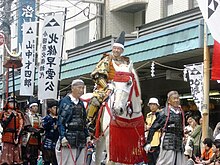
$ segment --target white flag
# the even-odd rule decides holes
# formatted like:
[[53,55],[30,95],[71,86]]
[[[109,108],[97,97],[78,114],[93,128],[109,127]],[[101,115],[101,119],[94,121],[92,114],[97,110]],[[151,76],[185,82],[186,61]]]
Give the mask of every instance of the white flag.
[[211,33],[213,38],[220,43],[220,10],[220,0],[197,0],[198,4],[204,18]]
[[195,103],[200,112],[202,113],[203,98],[203,63],[199,63],[197,64],[193,64],[185,65],[185,67],[187,70],[189,75],[189,79],[191,91],[191,93],[193,97]]
[[22,52],[22,63],[23,65],[21,69],[21,76],[20,95],[29,96],[33,96],[34,84],[35,66],[36,39],[36,22],[24,22],[23,27],[23,33]]
[[55,99],[57,98],[58,84],[60,68],[61,51],[63,35],[63,31],[64,15],[63,13],[58,13],[58,14],[47,16],[44,19],[44,25],[42,31],[41,55],[40,66],[39,64],[38,75],[38,99]]

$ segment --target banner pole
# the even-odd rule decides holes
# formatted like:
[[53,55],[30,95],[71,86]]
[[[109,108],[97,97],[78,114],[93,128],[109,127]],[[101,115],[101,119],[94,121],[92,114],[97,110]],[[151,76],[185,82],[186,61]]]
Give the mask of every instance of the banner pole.
[[65,33],[66,20],[67,16],[67,9],[66,7],[64,13],[64,17],[63,32],[62,45],[61,50],[61,54],[60,65],[59,76],[58,85],[57,89],[58,87],[57,92],[57,99],[59,99],[60,94],[60,90],[61,76],[61,69],[63,54],[64,45]]
[[209,121],[209,92],[210,74],[210,58],[209,49],[207,45],[207,27],[205,21],[204,22],[204,58],[203,56],[204,64],[204,76],[203,80],[204,86],[203,97],[204,95],[202,110],[202,116],[203,120],[202,125],[202,140],[203,140],[208,137]]

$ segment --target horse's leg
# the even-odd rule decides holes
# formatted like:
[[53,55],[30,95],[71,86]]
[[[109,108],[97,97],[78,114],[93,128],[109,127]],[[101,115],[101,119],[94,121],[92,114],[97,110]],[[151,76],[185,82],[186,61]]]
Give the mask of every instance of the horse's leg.
[[106,148],[105,143],[105,137],[103,136],[99,138],[96,143],[96,161],[95,159],[96,165],[100,165],[102,160],[103,160],[103,152]]

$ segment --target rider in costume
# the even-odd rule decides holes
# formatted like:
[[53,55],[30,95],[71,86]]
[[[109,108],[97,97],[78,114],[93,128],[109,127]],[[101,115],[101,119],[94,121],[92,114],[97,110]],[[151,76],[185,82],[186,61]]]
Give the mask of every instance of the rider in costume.
[[88,107],[87,114],[87,119],[89,123],[88,126],[90,133],[94,133],[95,129],[95,123],[98,110],[100,107],[103,101],[105,100],[112,90],[111,84],[107,84],[112,80],[113,80],[115,73],[115,69],[113,65],[113,60],[116,65],[125,64],[127,64],[127,66],[130,62],[129,58],[121,55],[123,53],[124,49],[124,43],[125,33],[126,32],[122,31],[119,37],[118,37],[113,45],[112,50],[112,54],[103,54],[103,56],[96,66],[94,70],[91,74],[91,76],[96,85],[96,88],[93,93],[93,97],[92,97]]

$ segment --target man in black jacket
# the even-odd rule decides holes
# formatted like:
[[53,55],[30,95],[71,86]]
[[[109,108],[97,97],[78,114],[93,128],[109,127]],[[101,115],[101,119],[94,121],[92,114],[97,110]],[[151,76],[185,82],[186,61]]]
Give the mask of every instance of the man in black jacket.
[[[60,136],[62,155],[57,155],[58,161],[57,159],[58,163],[62,161],[62,165],[71,165],[69,164],[81,165],[85,163],[85,152],[88,133],[86,126],[86,111],[83,103],[80,99],[80,96],[83,94],[84,90],[84,83],[81,79],[77,79],[72,81],[71,88],[71,93],[66,96],[60,101],[59,105],[58,122],[59,136]],[[63,160],[58,160],[61,159]]]
[[150,143],[151,143],[154,134],[157,130],[162,129],[163,133],[162,134],[161,140],[160,151],[158,159],[156,164],[159,165],[185,165],[185,160],[183,147],[184,127],[184,115],[182,110],[180,106],[180,102],[179,95],[177,91],[170,91],[167,96],[167,104],[165,108],[160,112],[157,115],[156,119],[150,129],[149,132],[147,139],[146,144],[144,148],[146,152],[149,152],[151,147]]

